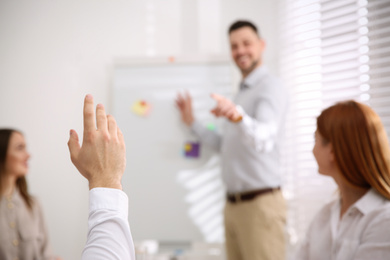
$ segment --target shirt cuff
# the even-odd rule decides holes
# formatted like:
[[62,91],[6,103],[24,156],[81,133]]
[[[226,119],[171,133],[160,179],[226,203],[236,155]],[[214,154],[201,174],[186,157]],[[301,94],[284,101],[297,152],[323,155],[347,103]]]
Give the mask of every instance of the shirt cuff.
[[204,128],[198,121],[194,121],[191,126],[191,130],[195,135],[200,136],[202,132],[204,129]]
[[128,198],[126,194],[122,190],[109,188],[94,188],[89,191],[89,208],[90,212],[103,209],[116,211],[127,218],[128,214]]
[[239,125],[243,125],[245,127],[249,125],[250,125],[252,119],[249,117],[241,106],[237,105],[236,108],[239,113],[242,117],[242,121],[241,119],[240,122],[238,122]]

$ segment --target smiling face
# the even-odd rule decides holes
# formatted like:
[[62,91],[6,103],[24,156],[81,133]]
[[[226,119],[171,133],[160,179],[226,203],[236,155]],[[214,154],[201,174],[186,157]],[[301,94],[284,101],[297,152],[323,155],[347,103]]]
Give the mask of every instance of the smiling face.
[[265,43],[257,34],[252,28],[246,26],[235,30],[231,32],[229,36],[230,40],[231,54],[233,59],[238,67],[241,71],[244,78],[257,67],[261,65],[262,61],[262,54],[265,47]]
[[17,132],[13,132],[10,137],[9,142],[6,158],[5,165],[5,171],[7,175],[12,176],[18,178],[26,175],[28,171],[28,162],[30,155],[26,148],[26,143],[23,135]]

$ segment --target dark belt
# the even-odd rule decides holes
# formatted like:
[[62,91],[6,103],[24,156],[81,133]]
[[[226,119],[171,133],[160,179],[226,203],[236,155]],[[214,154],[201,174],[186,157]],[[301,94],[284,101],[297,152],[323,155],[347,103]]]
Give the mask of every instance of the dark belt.
[[275,187],[277,188],[269,188],[257,190],[241,193],[228,193],[227,195],[227,199],[229,202],[236,203],[238,202],[251,200],[260,195],[262,195],[271,192],[275,190],[280,190],[280,187]]

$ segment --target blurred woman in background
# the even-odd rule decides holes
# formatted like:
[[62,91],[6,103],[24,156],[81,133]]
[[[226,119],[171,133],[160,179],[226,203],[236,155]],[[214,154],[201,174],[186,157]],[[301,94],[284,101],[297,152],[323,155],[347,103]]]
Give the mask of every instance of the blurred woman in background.
[[26,143],[24,137],[20,132],[13,129],[0,129],[0,260],[47,260],[60,259],[53,256],[50,252],[47,233],[41,207],[37,200],[29,194],[25,177],[28,172],[28,162],[30,155],[26,148]]
[[309,228],[306,239],[300,250],[296,259],[303,260],[327,260],[332,259],[336,260],[363,259],[390,259],[390,150],[386,132],[379,117],[369,106],[353,101],[345,101],[332,106],[324,110],[317,119],[317,130],[315,134],[315,142],[313,153],[318,165],[319,173],[333,178],[339,188],[339,198],[323,207],[314,219]]

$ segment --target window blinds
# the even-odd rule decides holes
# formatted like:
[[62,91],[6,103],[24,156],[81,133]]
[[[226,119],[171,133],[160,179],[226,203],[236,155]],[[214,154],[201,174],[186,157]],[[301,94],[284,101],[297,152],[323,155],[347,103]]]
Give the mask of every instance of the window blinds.
[[365,58],[368,69],[368,75],[369,79],[367,85],[363,86],[367,94],[368,103],[380,116],[389,136],[390,134],[390,1],[382,0],[369,0],[367,7],[367,35],[368,39],[367,50],[368,55]]

